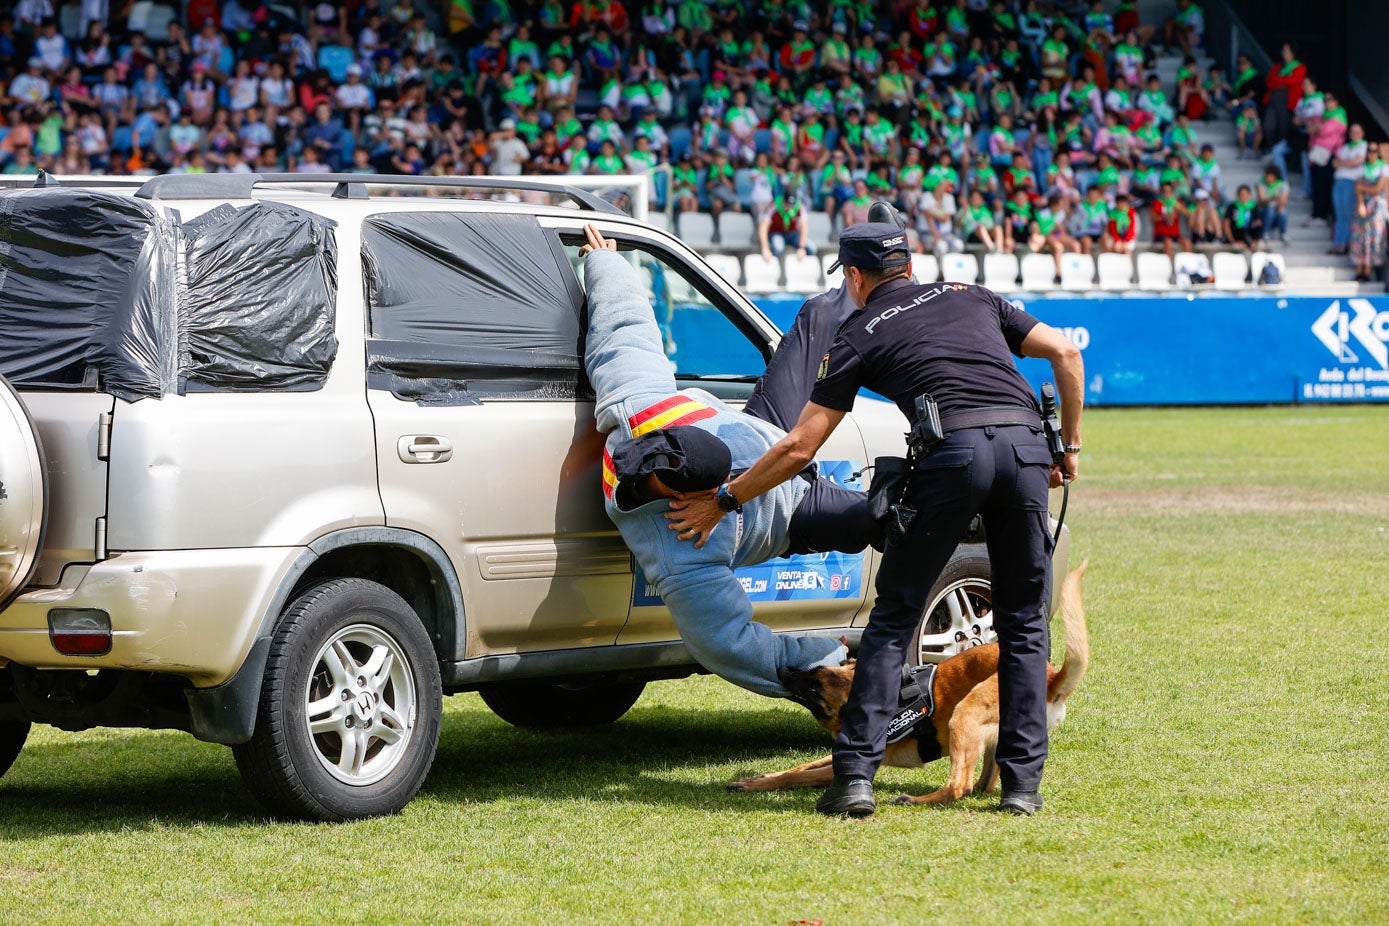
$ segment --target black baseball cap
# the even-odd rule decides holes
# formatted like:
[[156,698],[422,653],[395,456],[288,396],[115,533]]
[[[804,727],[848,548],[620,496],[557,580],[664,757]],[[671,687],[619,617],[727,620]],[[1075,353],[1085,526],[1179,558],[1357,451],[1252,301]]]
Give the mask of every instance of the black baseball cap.
[[732,467],[731,453],[727,445],[713,434],[694,426],[680,426],[653,431],[618,445],[612,453],[613,468],[618,480],[616,491],[619,508],[629,509],[634,482],[653,473],[668,487],[679,492],[697,492],[719,487],[726,481]]
[[838,258],[827,272],[832,273],[844,266],[856,267],[862,270],[877,270],[904,266],[910,263],[909,247],[905,230],[894,224],[882,222],[869,222],[850,226],[840,233]]

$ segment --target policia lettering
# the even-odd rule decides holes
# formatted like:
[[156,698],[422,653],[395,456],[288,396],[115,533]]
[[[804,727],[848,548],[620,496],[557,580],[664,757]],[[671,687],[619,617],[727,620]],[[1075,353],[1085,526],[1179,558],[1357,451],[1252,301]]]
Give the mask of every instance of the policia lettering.
[[[834,750],[835,781],[818,807],[825,812],[871,813],[872,799],[861,779],[872,779],[883,757],[888,728],[898,704],[902,664],[929,591],[976,514],[983,519],[991,559],[994,626],[999,637],[1000,729],[996,755],[1006,800],[1039,789],[1047,747],[1045,700],[1051,537],[1048,528],[1048,486],[1077,475],[1077,455],[1068,452],[1056,468],[1044,437],[1036,398],[1014,364],[1012,355],[1050,359],[1061,394],[1065,444],[1079,446],[1084,371],[1079,352],[1063,335],[981,287],[918,285],[909,276],[909,254],[880,245],[897,230],[885,224],[866,223],[844,230],[840,242],[840,262],[845,268],[845,286],[860,311],[843,323],[830,350],[828,365],[792,432],[727,487],[744,503],[797,473],[820,448],[865,386],[893,400],[910,423],[915,420],[917,398],[928,394],[938,404],[943,437],[913,464],[905,501],[920,513],[912,524],[888,542],[877,578],[877,600],[860,644],[854,681]],[[706,542],[720,515],[708,499],[673,502],[671,517],[682,538]]]

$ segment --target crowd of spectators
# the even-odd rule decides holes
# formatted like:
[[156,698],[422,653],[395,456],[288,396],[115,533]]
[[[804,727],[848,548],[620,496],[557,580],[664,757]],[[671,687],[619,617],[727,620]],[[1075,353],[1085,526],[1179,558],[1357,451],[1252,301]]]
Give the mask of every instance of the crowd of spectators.
[[[889,198],[908,214],[925,250],[975,246],[991,251],[1132,251],[1145,214],[1154,243],[1168,250],[1208,241],[1250,250],[1286,231],[1289,157],[1298,156],[1317,222],[1333,223],[1335,247],[1366,267],[1383,263],[1387,173],[1331,94],[1320,94],[1290,50],[1267,76],[1241,58],[1229,81],[1218,66],[1201,71],[1192,55],[1203,44],[1204,16],[1195,0],[1176,0],[1170,21],[1143,24],[1134,2],[1042,0],[632,0],[452,0],[420,7],[406,0],[284,5],[245,0],[188,0],[178,5],[20,0],[0,22],[1,169],[6,173],[337,171],[424,175],[635,174],[665,165],[652,183],[680,211],[753,212],[764,252],[811,247],[803,214],[824,209],[838,225],[863,220],[872,199]],[[1225,110],[1236,120],[1242,157],[1271,153],[1273,165],[1256,188],[1227,189],[1198,125]],[[1174,89],[1166,90],[1152,68],[1159,43],[1186,56]]]

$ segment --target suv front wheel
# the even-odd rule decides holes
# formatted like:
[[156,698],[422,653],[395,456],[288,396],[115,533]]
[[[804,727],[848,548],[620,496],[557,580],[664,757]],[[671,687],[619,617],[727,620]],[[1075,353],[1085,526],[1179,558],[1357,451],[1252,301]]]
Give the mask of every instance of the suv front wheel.
[[434,759],[441,724],[442,692],[438,663],[423,625],[406,602],[383,585],[360,579],[335,579],[309,588],[285,611],[272,641],[253,738],[232,748],[245,783],[270,810],[283,816],[322,821],[343,821],[399,812],[418,791]]

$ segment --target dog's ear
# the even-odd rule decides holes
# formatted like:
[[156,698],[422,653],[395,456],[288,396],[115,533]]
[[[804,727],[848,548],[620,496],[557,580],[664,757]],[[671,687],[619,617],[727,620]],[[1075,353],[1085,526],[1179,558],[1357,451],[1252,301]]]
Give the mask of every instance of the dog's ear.
[[815,686],[818,680],[817,669],[804,670],[787,667],[780,667],[777,671],[778,678],[784,687],[791,691],[802,691]]

